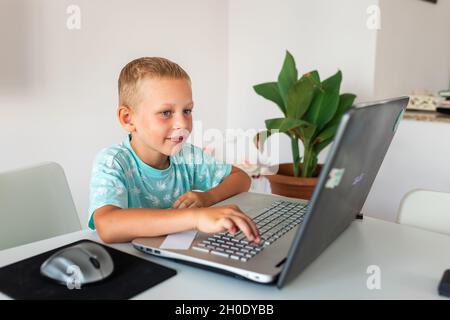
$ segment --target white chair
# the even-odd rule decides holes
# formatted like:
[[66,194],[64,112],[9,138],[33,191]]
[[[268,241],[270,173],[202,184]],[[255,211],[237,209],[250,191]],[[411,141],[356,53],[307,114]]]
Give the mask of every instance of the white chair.
[[76,231],[81,229],[80,222],[62,166],[55,163],[44,163],[28,168],[0,173],[0,250]]
[[432,231],[450,235],[450,193],[439,192],[428,190],[416,189],[418,190],[413,190],[406,194],[401,201],[398,218],[398,223],[404,224]]

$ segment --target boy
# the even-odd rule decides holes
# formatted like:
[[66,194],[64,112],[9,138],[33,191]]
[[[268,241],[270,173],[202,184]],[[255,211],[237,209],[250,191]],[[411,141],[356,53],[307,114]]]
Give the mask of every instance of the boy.
[[[260,237],[255,223],[235,205],[208,207],[215,203],[249,189],[250,179],[246,173],[233,166],[219,162],[205,153],[199,148],[185,142],[192,129],[192,114],[193,104],[190,78],[180,66],[164,58],[146,57],[129,62],[122,70],[119,77],[119,103],[117,115],[122,127],[129,133],[123,143],[101,150],[94,161],[90,186],[89,228],[96,229],[102,240],[109,243],[116,242],[128,242],[135,238],[157,236],[193,229],[208,233],[222,232],[227,231],[233,234],[240,230],[252,241],[259,243]],[[205,192],[191,191],[197,189]]]

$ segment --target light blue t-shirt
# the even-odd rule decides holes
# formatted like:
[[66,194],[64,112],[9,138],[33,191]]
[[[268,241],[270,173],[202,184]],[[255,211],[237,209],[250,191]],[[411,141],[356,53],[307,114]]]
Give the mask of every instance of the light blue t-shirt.
[[136,154],[130,145],[130,135],[122,143],[103,149],[97,154],[93,166],[90,184],[89,228],[95,229],[92,213],[97,209],[106,205],[113,205],[124,209],[129,208],[170,208],[177,198],[186,192],[193,190],[200,190],[205,191],[214,187],[230,174],[232,166],[217,160],[206,153],[200,148],[186,142],[178,153],[169,157],[170,163],[168,168],[161,170],[152,167],[143,162]]

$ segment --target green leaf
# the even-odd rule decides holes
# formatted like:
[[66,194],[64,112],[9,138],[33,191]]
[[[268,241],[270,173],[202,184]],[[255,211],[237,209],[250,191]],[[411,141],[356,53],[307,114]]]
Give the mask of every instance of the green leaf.
[[313,148],[315,153],[318,154],[326,147],[332,142],[334,141],[334,136],[333,138],[326,140],[318,144],[314,145],[314,147]]
[[286,108],[287,110],[287,116],[292,118],[299,119],[306,113],[312,101],[314,94],[314,85],[312,81],[304,76],[299,80],[290,88],[288,92]]
[[276,127],[281,124],[286,119],[280,118],[278,119],[272,119],[266,120],[266,124],[268,122],[270,126],[275,128],[274,129],[265,130],[257,133],[253,139],[254,144],[258,150],[263,151],[265,142],[268,140],[271,135],[278,133],[284,133],[288,135],[291,139],[297,140],[297,137],[292,135],[288,133],[289,130],[293,130],[295,128],[289,128],[289,126],[285,126],[284,129],[282,124],[281,126],[283,130],[277,129]]
[[336,112],[333,118],[316,138],[313,144],[320,144],[325,141],[329,140],[333,140],[336,132],[339,126],[341,118],[346,111],[351,108],[356,97],[355,95],[346,93],[341,95],[340,96],[339,104]]
[[282,68],[278,77],[278,86],[280,94],[284,102],[285,107],[287,104],[287,97],[288,91],[292,85],[294,85],[298,78],[298,74],[293,56],[286,50],[286,56]]
[[290,130],[306,124],[307,124],[305,121],[297,119],[287,118],[274,118],[276,119],[271,119],[265,120],[266,128],[270,130],[277,130],[277,129],[281,132],[286,132]]
[[276,129],[280,129],[279,128],[285,119],[286,118],[276,118],[272,119],[269,119],[265,120],[266,128],[270,130]]
[[312,83],[315,87],[319,87],[321,83],[320,82],[320,78],[319,73],[315,70],[310,72],[309,72],[304,75],[308,80],[312,82]]
[[314,136],[316,132],[316,125],[309,123],[305,122],[305,124],[299,127],[300,135],[302,137],[302,141],[303,141],[305,145],[309,145]]
[[314,89],[314,97],[317,95],[321,88],[321,85],[319,73],[315,70],[310,72],[309,72],[304,75],[313,85]]
[[344,113],[349,110],[352,106],[356,97],[356,95],[348,93],[345,93],[340,95],[338,107],[336,112],[333,118],[330,122],[330,124],[334,124],[339,123]]
[[338,109],[338,113],[343,114],[353,105],[355,98],[356,100],[356,95],[348,93],[343,93],[345,94],[341,94],[340,97]]
[[316,138],[315,137],[314,144],[319,144],[324,141],[334,138],[336,131],[339,125],[339,121],[338,123],[332,125],[328,125]]
[[286,111],[283,99],[282,99],[278,88],[278,84],[275,82],[271,82],[267,83],[264,83],[253,86],[254,89],[256,93],[265,98],[271,101],[276,103],[284,115],[286,115]]
[[320,130],[332,119],[337,110],[338,105],[339,101],[339,94],[340,86],[342,79],[342,74],[340,70],[336,74],[327,79],[322,82],[321,87],[319,91],[313,100],[312,104],[304,118],[308,122],[315,124],[318,128]]

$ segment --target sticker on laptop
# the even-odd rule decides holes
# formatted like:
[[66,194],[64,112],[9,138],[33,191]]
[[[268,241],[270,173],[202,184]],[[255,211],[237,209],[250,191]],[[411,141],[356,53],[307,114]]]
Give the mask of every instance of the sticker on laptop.
[[340,168],[334,168],[330,171],[328,179],[326,183],[325,188],[333,189],[339,185],[344,174],[345,170],[344,168],[338,169]]

